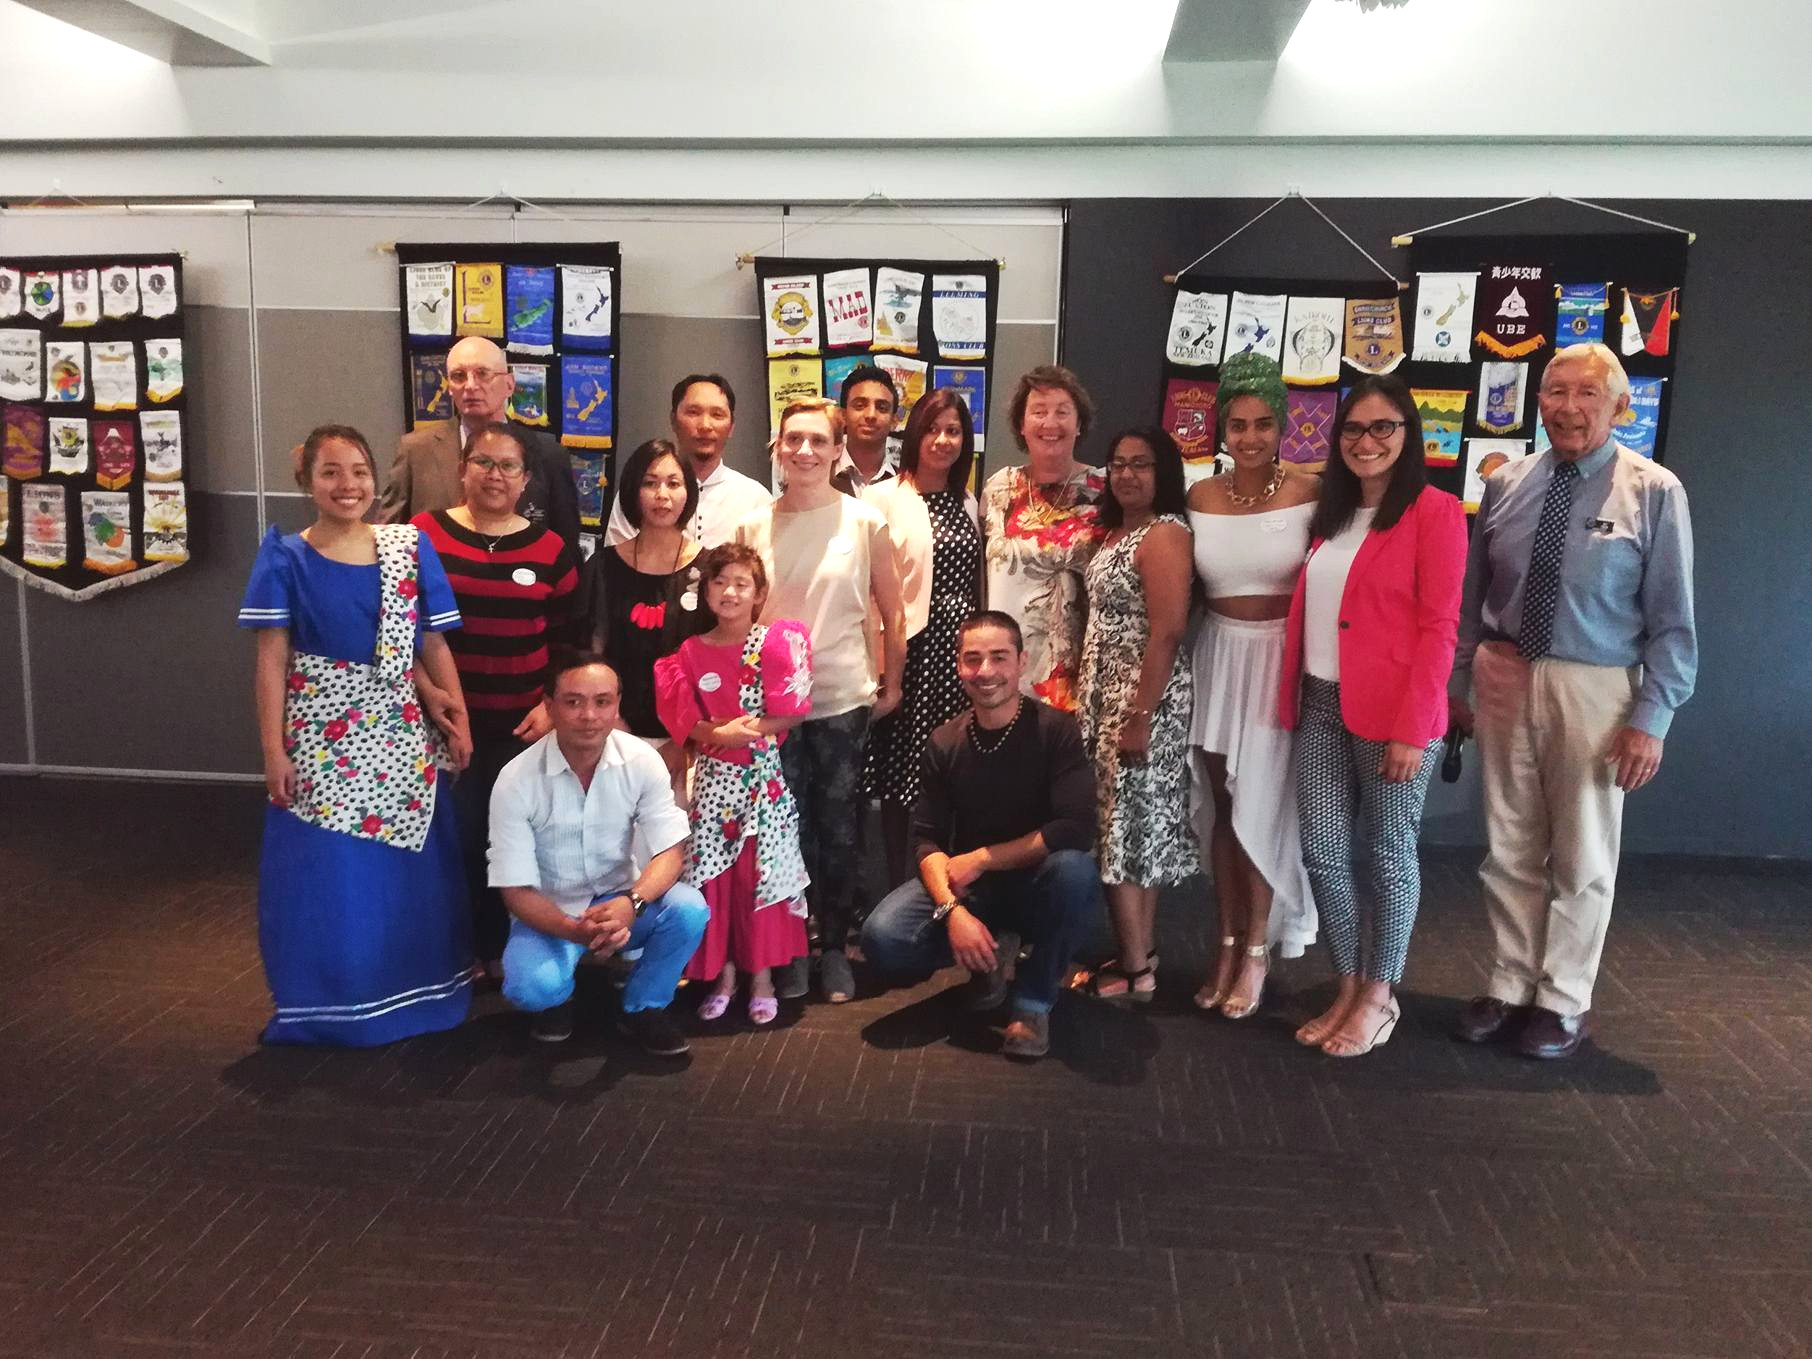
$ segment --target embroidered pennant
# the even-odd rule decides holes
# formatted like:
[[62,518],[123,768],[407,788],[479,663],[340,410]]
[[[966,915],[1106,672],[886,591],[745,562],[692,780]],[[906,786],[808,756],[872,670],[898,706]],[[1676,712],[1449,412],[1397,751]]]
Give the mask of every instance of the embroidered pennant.
[[1393,297],[1386,299],[1353,299],[1346,302],[1344,361],[1362,372],[1382,374],[1394,371],[1405,359],[1400,299]]
[[1307,471],[1320,471],[1326,464],[1330,451],[1333,419],[1338,403],[1338,394],[1334,392],[1304,392],[1290,391],[1288,402],[1288,419],[1279,454],[1282,461]]
[[874,345],[876,349],[889,349],[908,354],[918,353],[919,319],[925,282],[925,275],[882,265],[877,269],[874,317]]
[[0,268],[0,319],[10,319],[18,316],[24,307],[21,275],[18,270],[7,268]]
[[1217,445],[1217,382],[1211,380],[1171,379],[1167,382],[1162,413],[1163,427],[1173,436],[1186,462],[1212,463]]
[[824,395],[823,366],[819,360],[810,358],[785,358],[768,360],[768,389],[770,404],[771,428],[778,431],[782,411],[795,401]]
[[826,273],[823,277],[823,299],[826,322],[826,347],[837,348],[859,345],[867,348],[873,341],[873,311],[871,301],[869,269],[865,266]]
[[98,411],[137,410],[137,366],[134,346],[130,341],[89,344],[89,374],[93,387],[92,396],[94,409]]
[[892,378],[898,397],[894,429],[902,429],[913,407],[924,394],[929,374],[929,364],[924,360],[893,354],[875,354],[872,361]]
[[1528,363],[1491,361],[1481,364],[1478,398],[1477,418],[1480,425],[1494,434],[1512,434],[1523,426],[1526,382],[1529,367]]
[[1166,353],[1167,361],[1182,366],[1216,365],[1220,362],[1226,337],[1229,297],[1224,293],[1201,293],[1178,289],[1174,302]]
[[145,341],[146,365],[146,395],[153,403],[166,403],[183,392],[183,366],[182,343],[178,338]]
[[45,469],[45,446],[46,430],[45,417],[41,410],[33,406],[14,405],[5,407],[0,422],[3,427],[3,449],[0,453],[0,464],[6,477],[20,481],[29,481],[42,475]]
[[602,523],[604,508],[604,493],[607,482],[604,472],[604,460],[602,456],[574,455],[571,460],[581,524],[595,528]]
[[112,266],[102,270],[100,284],[102,313],[105,318],[116,319],[131,317],[139,311],[139,290],[137,273],[133,268],[125,266]]
[[122,489],[131,481],[136,465],[137,455],[134,425],[130,422],[119,420],[95,420],[92,425],[92,435],[95,457],[95,482],[104,489]]
[[1555,301],[1546,266],[1531,264],[1490,265],[1480,285],[1480,328],[1475,338],[1486,351],[1506,359],[1523,358],[1546,346],[1553,323]]
[[613,347],[612,312],[614,292],[613,270],[608,266],[580,265],[560,265],[561,334],[567,347],[596,351],[608,351]]
[[145,318],[156,319],[174,314],[178,307],[178,301],[175,268],[170,265],[141,266],[138,271],[141,309]]
[[986,357],[986,277],[978,275],[932,275],[932,323],[939,358],[980,360]]
[[451,394],[446,375],[445,351],[411,351],[410,358],[414,421],[416,425],[453,419]]
[[11,401],[37,401],[42,393],[42,356],[39,330],[22,328],[0,330],[0,399]]
[[77,269],[63,272],[63,326],[68,327],[83,327],[95,324],[101,318],[98,276],[93,269]]
[[26,273],[24,280],[24,306],[27,313],[38,319],[46,319],[59,310],[61,303],[61,288],[59,276],[53,272]]
[[1651,355],[1666,356],[1669,352],[1672,322],[1678,319],[1677,288],[1655,293],[1644,293],[1625,288],[1622,320],[1621,349],[1623,354],[1632,355],[1645,350]]
[[987,407],[987,369],[980,367],[937,366],[931,370],[931,385],[933,389],[947,389],[955,391],[968,409],[974,433],[974,448],[977,453],[985,451],[985,430]]
[[456,291],[455,333],[464,336],[478,336],[499,340],[504,338],[504,314],[501,265],[495,263],[460,263],[455,267]]
[[49,473],[63,475],[79,475],[87,472],[90,462],[90,451],[88,421],[84,418],[49,417],[48,421]]
[[1556,343],[1560,348],[1573,344],[1599,342],[1603,340],[1605,315],[1608,309],[1609,284],[1560,284],[1557,306]]
[[820,351],[820,325],[818,280],[815,274],[794,275],[764,279],[764,321],[767,333],[767,352],[770,357],[785,357],[791,355],[817,355]]
[[145,456],[145,476],[147,481],[166,482],[181,480],[183,461],[181,415],[178,411],[143,412],[139,417],[141,438]]
[[614,407],[614,357],[605,355],[567,353],[561,356],[562,423],[560,441],[565,446],[586,449],[607,449],[613,446]]
[[1476,513],[1480,507],[1485,479],[1505,465],[1528,455],[1529,441],[1516,439],[1475,438],[1467,440],[1467,459],[1462,502],[1467,513]]
[[1243,352],[1258,352],[1281,364],[1283,355],[1283,330],[1287,299],[1285,295],[1258,295],[1236,291],[1232,295],[1229,311],[1227,355]]
[[411,337],[433,338],[451,336],[453,328],[455,265],[451,262],[406,264],[404,268],[405,313],[408,332]]
[[512,363],[508,366],[514,380],[514,388],[508,399],[507,412],[509,419],[528,426],[546,428],[550,423],[548,404],[548,364]]
[[1344,300],[1337,297],[1292,297],[1288,301],[1282,374],[1287,382],[1316,386],[1334,383],[1339,377],[1341,331],[1344,323]]
[[1417,313],[1412,358],[1417,361],[1465,363],[1470,361],[1470,333],[1479,277],[1476,272],[1461,273],[1423,273],[1418,276]]
[[47,403],[79,403],[87,400],[87,347],[80,341],[67,342],[47,341],[45,347],[46,390],[45,399]]
[[1462,390],[1430,390],[1416,389],[1411,392],[1422,423],[1424,442],[1424,460],[1427,465],[1452,466],[1457,464],[1461,450],[1461,440],[1469,394]]
[[506,348],[516,352],[537,355],[551,355],[554,351],[554,319],[557,272],[554,267],[508,265],[505,270],[506,324]]
[[115,575],[137,568],[138,563],[131,557],[130,496],[124,491],[81,492],[80,505],[84,555],[82,564],[85,569],[104,574]]
[[1613,433],[1618,442],[1643,457],[1652,459],[1656,451],[1661,403],[1665,378],[1653,377],[1631,377],[1630,382],[1630,404],[1613,428]]
[[177,483],[166,485],[146,484],[142,490],[143,518],[143,559],[148,562],[179,562],[188,560],[186,500],[183,484]]
[[44,568],[60,568],[67,564],[67,513],[65,488],[59,483],[39,483],[21,487],[20,498],[21,519],[23,528],[22,556],[25,563]]

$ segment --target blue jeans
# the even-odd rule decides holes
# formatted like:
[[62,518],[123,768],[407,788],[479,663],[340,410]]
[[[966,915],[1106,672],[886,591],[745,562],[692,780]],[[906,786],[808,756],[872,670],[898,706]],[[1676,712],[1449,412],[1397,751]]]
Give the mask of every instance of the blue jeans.
[[[1052,1008],[1075,951],[1105,911],[1095,858],[1082,851],[1062,849],[1033,868],[983,874],[969,889],[964,903],[997,937],[1004,931],[1016,932],[1033,951],[1017,972],[1013,1002],[1015,1010],[1045,1014]],[[915,878],[894,889],[870,914],[861,932],[862,951],[871,964],[884,973],[924,974],[953,964],[946,926],[931,919],[934,906],[920,879]]]
[[[710,914],[702,896],[691,886],[676,884],[649,906],[634,923],[624,952],[641,949],[641,956],[631,970],[621,1005],[625,1012],[665,1008],[672,1000],[683,970],[702,938]],[[542,1011],[567,1002],[573,993],[575,968],[586,950],[581,944],[545,934],[513,918],[508,941],[503,953],[503,994],[517,1009]],[[599,896],[620,894],[620,887]]]

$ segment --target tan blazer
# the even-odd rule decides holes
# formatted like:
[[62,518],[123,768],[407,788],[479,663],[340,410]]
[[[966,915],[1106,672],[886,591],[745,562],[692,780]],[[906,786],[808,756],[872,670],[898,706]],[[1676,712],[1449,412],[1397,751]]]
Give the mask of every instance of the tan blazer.
[[[377,522],[389,523],[407,522],[418,514],[452,508],[464,499],[459,477],[461,442],[458,422],[437,422],[403,435],[378,507]],[[551,530],[567,542],[577,560],[582,560],[578,542],[580,524],[570,460],[563,447],[542,431],[516,428],[527,458],[528,475],[518,510],[533,522]]]

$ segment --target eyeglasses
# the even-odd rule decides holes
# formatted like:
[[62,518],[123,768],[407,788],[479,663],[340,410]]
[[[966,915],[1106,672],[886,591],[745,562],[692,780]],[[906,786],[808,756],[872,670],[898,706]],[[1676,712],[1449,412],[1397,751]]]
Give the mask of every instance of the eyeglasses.
[[1408,423],[1403,420],[1379,419],[1368,422],[1349,421],[1343,422],[1339,428],[1339,437],[1344,442],[1356,442],[1359,438],[1368,433],[1378,442],[1384,442]]
[[496,370],[485,368],[475,369],[454,369],[447,372],[447,381],[450,386],[480,385],[488,383],[504,375],[504,370]]
[[485,473],[495,472],[509,480],[525,475],[525,465],[514,462],[500,462],[481,455],[468,458],[468,464]]
[[1155,470],[1156,460],[1144,459],[1125,461],[1116,459],[1108,461],[1107,468],[1110,474],[1119,473],[1136,473],[1141,474]]

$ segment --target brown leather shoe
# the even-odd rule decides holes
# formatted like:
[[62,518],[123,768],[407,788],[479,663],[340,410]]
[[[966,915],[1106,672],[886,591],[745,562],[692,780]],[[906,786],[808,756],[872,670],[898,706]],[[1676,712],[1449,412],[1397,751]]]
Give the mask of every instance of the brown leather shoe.
[[1519,1053],[1527,1057],[1539,1059],[1559,1059],[1572,1056],[1591,1033],[1590,1011],[1564,1017],[1543,1007],[1535,1006],[1518,1042]]
[[1454,1031],[1454,1036],[1465,1042],[1481,1044],[1512,1036],[1525,1024],[1533,1007],[1528,1005],[1514,1005],[1490,996],[1479,996],[1472,999],[1463,1011]]

